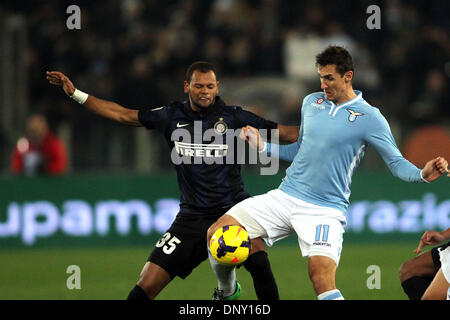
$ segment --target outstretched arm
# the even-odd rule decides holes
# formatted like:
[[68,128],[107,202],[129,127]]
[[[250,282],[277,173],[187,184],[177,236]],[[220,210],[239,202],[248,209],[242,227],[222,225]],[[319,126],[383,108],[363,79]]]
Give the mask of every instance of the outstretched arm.
[[446,159],[442,157],[438,157],[427,162],[425,166],[422,170],[418,168],[413,164],[403,157],[397,146],[393,137],[388,122],[380,113],[374,115],[371,119],[367,133],[366,140],[369,144],[373,145],[386,163],[393,175],[405,181],[414,182],[431,182],[437,179],[445,173],[448,172],[448,163]]
[[[97,98],[88,94],[87,99],[83,99],[79,102],[89,110],[101,116],[120,123],[133,126],[142,126],[138,118],[138,110],[136,110],[125,108],[117,103]],[[50,84],[60,86],[69,97],[74,98],[80,96],[86,95],[75,88],[75,87],[68,77],[62,73],[57,71],[47,71],[46,76]]]

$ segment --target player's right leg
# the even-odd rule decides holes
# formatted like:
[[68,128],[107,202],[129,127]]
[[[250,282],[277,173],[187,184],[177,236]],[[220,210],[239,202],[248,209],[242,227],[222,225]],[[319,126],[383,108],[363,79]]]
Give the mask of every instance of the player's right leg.
[[209,249],[209,243],[211,238],[215,231],[224,226],[228,225],[232,225],[241,226],[238,221],[228,215],[224,214],[214,223],[208,228],[207,233],[207,243],[210,265],[218,281],[217,288],[214,289],[213,300],[234,300],[238,299],[241,293],[241,289],[240,285],[236,279],[236,272],[234,267],[225,266],[220,264],[212,255]]
[[137,284],[130,294],[129,298],[143,297],[142,292],[145,292],[149,299],[154,299],[159,293],[173,278],[177,277],[184,279],[202,262],[208,258],[208,255],[204,236],[208,228],[215,219],[215,216],[210,219],[196,217],[196,214],[189,216],[179,214],[168,230],[161,237],[152,251],[145,266],[141,273],[139,280]]
[[249,257],[243,265],[252,277],[256,294],[259,300],[275,300],[279,299],[278,289],[271,269],[269,260],[261,237],[267,237],[267,231],[251,215],[253,205],[259,205],[259,209],[264,210],[263,206],[265,202],[273,204],[273,199],[268,199],[270,196],[263,195],[245,200],[232,208],[215,223],[209,228],[207,236],[208,242],[216,230],[226,225],[235,225],[243,227],[247,231],[252,242],[252,248]]

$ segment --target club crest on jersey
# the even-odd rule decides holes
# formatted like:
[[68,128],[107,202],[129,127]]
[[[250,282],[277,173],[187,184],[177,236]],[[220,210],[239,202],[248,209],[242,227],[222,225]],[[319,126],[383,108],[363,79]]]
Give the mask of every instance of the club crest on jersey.
[[346,109],[350,114],[348,118],[348,119],[350,122],[354,122],[358,116],[362,116],[365,114],[358,112],[357,112],[348,108],[349,109]]
[[323,98],[319,98],[315,103],[311,103],[311,107],[312,106],[317,109],[320,110],[324,110],[326,106],[321,104],[325,101],[324,100]]
[[227,130],[227,125],[223,120],[223,118],[219,118],[219,122],[218,120],[214,125],[214,129],[217,134],[224,134]]

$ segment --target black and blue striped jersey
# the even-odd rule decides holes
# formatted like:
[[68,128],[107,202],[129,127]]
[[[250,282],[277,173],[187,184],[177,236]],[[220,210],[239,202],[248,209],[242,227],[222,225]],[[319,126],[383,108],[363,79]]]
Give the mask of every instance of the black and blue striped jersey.
[[199,113],[192,110],[188,101],[180,102],[173,102],[166,106],[139,110],[139,121],[148,129],[155,129],[163,134],[171,151],[171,157],[176,169],[180,194],[180,214],[215,215],[222,214],[237,203],[250,196],[244,189],[238,153],[237,148],[240,142],[237,134],[230,134],[247,125],[260,129],[267,129],[270,137],[270,130],[277,128],[277,123],[262,118],[237,106],[228,106],[217,96],[214,104],[208,108],[205,113]]

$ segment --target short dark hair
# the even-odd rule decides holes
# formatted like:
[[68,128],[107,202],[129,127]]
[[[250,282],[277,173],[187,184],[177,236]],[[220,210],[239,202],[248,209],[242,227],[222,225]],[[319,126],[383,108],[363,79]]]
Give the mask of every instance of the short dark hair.
[[327,48],[316,56],[316,66],[321,66],[332,65],[334,64],[338,73],[342,76],[348,71],[354,71],[353,59],[349,52],[345,48],[338,46],[328,46]]
[[211,63],[203,61],[199,61],[192,63],[188,68],[186,74],[185,80],[189,83],[190,83],[192,76],[193,72],[197,70],[203,73],[208,73],[206,72],[213,71],[215,74],[215,69],[213,65]]

